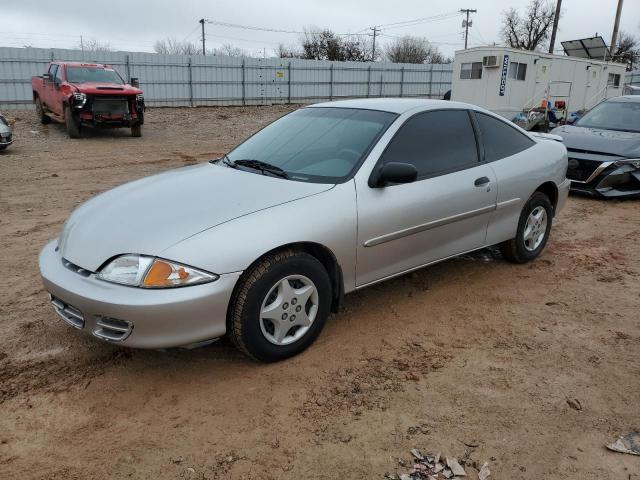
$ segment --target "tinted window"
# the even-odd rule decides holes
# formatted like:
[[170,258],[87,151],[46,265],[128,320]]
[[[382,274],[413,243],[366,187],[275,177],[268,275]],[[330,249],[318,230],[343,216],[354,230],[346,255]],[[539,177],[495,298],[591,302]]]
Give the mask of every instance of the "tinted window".
[[230,152],[228,156],[231,161],[252,159],[266,162],[281,168],[294,180],[324,183],[337,183],[345,180],[358,165],[371,146],[397,117],[394,113],[361,109],[312,107],[300,109],[279,119],[266,127]]
[[447,110],[421,113],[411,118],[401,127],[385,150],[381,159],[383,163],[395,162],[410,163],[416,167],[421,178],[474,165],[478,162],[476,141],[469,115],[466,110]]
[[57,83],[62,83],[62,68],[59,67],[56,71],[55,75],[55,79]]
[[525,135],[503,121],[481,113],[476,113],[484,146],[486,161],[495,161],[518,153],[532,146],[535,142]]

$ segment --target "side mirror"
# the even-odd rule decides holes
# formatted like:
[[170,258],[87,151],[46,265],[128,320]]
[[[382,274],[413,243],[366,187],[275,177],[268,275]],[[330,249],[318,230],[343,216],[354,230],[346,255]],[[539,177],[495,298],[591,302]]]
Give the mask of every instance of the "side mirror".
[[393,162],[382,165],[378,170],[370,179],[369,186],[373,188],[379,188],[387,186],[389,184],[403,184],[415,182],[418,176],[418,171],[414,165],[406,163]]
[[44,73],[42,76],[43,80],[46,81],[51,81],[51,77],[50,73]]
[[139,79],[136,77],[131,77],[130,80],[130,84],[132,87],[139,88]]

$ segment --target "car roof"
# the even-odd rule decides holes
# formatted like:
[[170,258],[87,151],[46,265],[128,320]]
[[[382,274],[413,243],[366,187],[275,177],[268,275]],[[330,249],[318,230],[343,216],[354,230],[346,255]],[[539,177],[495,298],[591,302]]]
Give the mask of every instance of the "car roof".
[[459,102],[417,98],[382,98],[368,99],[355,99],[326,102],[310,105],[310,108],[324,107],[341,108],[349,108],[375,110],[383,111],[401,114],[420,107],[424,109],[447,108],[452,108],[479,109],[475,106]]
[[56,61],[52,63],[55,63],[68,66],[81,67],[102,68],[102,69],[107,67],[106,65],[102,64],[88,62],[66,61]]
[[623,96],[613,97],[605,101],[610,102],[629,102],[640,103],[640,95],[625,95]]

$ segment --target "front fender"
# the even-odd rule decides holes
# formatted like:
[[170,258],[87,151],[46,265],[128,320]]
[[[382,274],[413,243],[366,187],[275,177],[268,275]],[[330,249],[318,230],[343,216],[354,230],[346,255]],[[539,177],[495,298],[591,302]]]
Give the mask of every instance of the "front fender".
[[343,272],[345,289],[347,292],[355,288],[356,243],[357,223],[357,208],[354,182],[352,180],[320,193],[253,213],[227,222],[199,233],[172,246],[161,252],[159,256],[219,274],[244,271],[258,258],[270,251],[282,246],[294,243],[307,242],[319,244],[329,249],[334,255]]

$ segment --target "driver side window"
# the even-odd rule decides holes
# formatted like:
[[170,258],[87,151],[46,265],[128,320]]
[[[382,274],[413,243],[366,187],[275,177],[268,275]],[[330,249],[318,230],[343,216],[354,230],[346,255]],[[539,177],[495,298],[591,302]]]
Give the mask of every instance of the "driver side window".
[[59,65],[57,69],[56,68],[55,79],[55,83],[57,84],[61,84],[62,82],[62,69]]
[[400,128],[383,153],[381,159],[382,164],[393,162],[408,163],[415,166],[418,172],[418,179],[428,178],[478,165],[478,153],[475,135],[468,112],[464,110],[437,110],[417,114],[406,121]]

